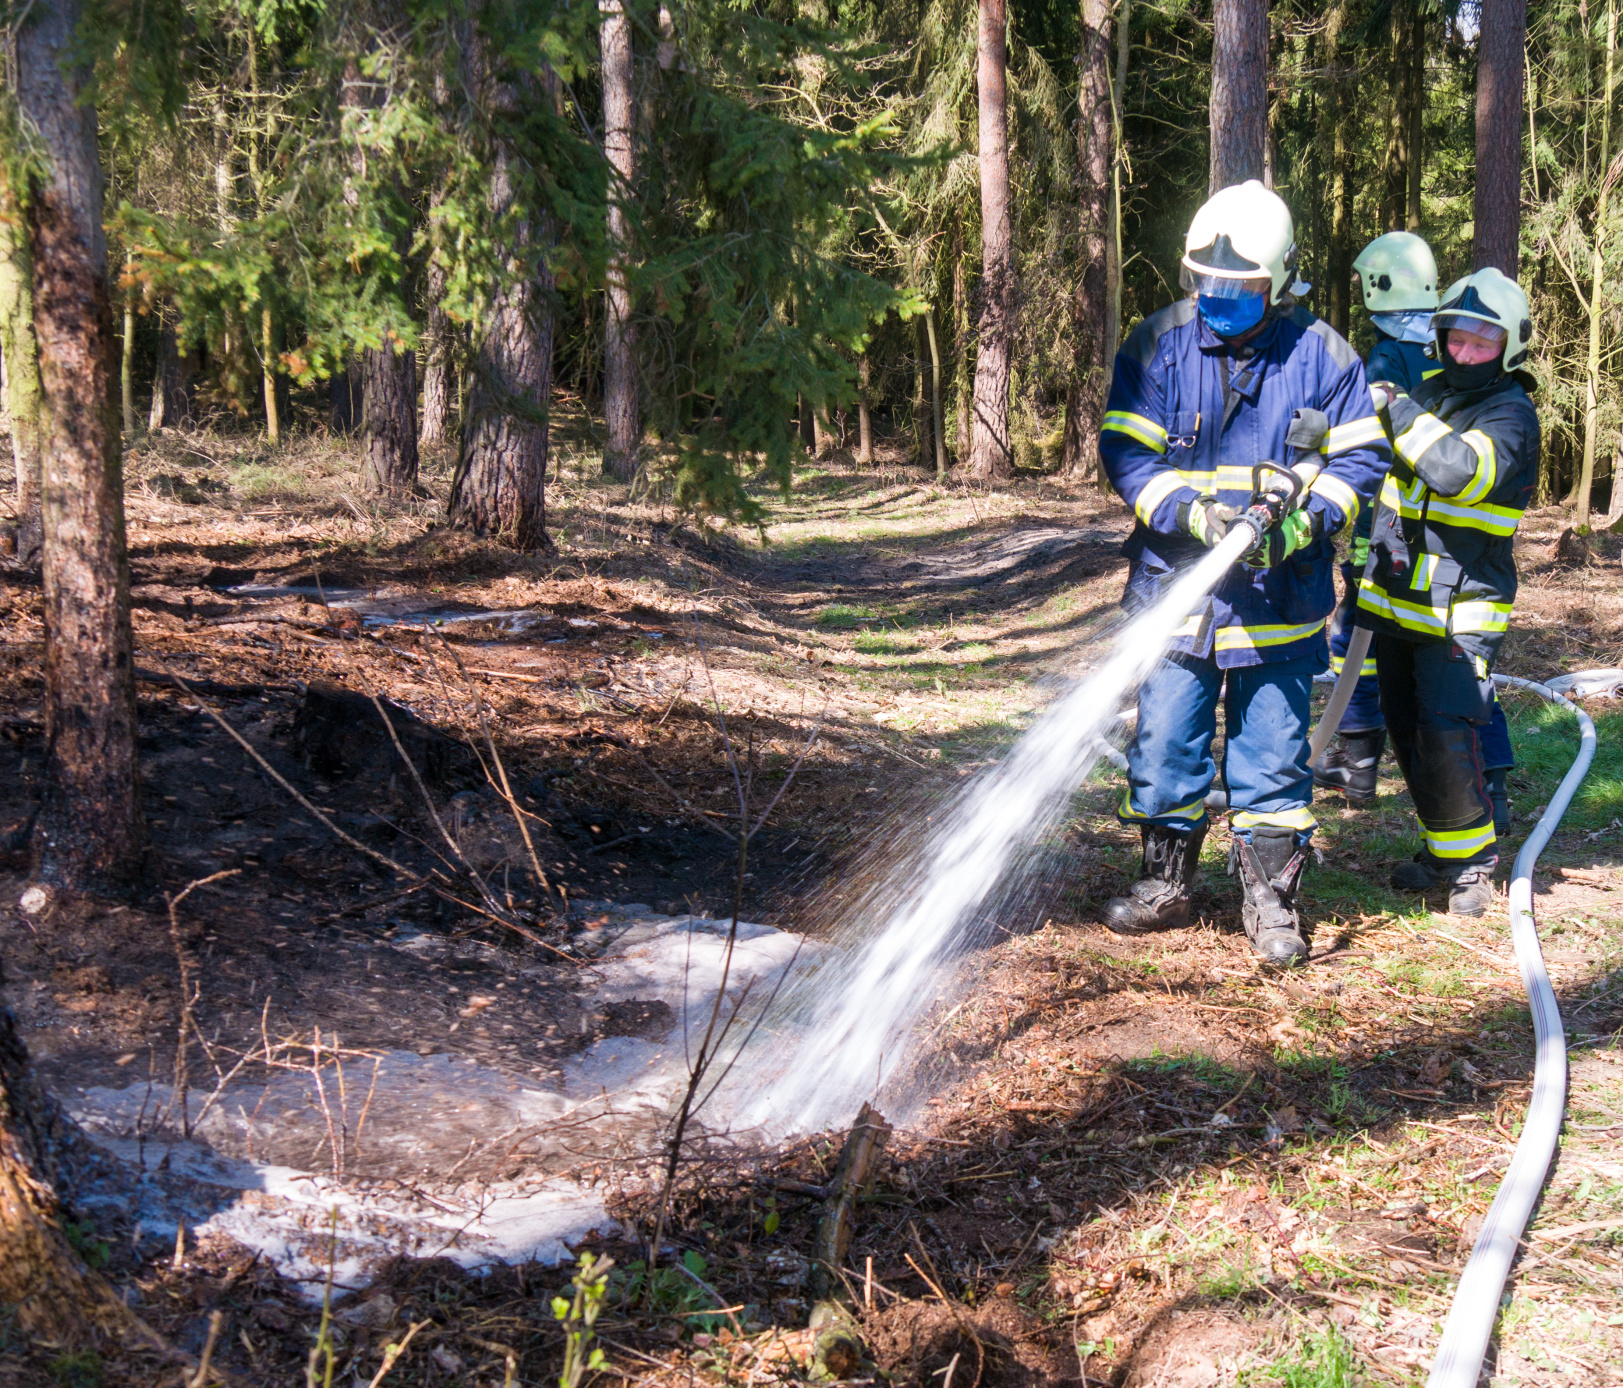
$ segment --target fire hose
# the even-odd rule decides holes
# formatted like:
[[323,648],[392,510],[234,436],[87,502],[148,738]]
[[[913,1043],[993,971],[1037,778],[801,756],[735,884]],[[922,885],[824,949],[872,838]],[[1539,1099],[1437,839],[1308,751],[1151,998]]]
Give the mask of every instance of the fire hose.
[[[1564,1026],[1542,954],[1532,907],[1532,873],[1538,857],[1548,843],[1587,772],[1597,747],[1594,724],[1584,710],[1544,683],[1496,673],[1497,686],[1525,689],[1574,713],[1580,728],[1580,748],[1566,775],[1516,857],[1509,888],[1509,915],[1514,949],[1535,1028],[1535,1067],[1533,1092],[1514,1153],[1458,1284],[1428,1381],[1428,1388],[1475,1388],[1500,1308],[1500,1300],[1514,1255],[1548,1173],[1563,1122],[1567,1077]],[[1360,674],[1371,635],[1367,629],[1355,630],[1328,705],[1311,739],[1310,761],[1315,763],[1340,722]],[[1582,679],[1582,674],[1565,677],[1569,686]]]

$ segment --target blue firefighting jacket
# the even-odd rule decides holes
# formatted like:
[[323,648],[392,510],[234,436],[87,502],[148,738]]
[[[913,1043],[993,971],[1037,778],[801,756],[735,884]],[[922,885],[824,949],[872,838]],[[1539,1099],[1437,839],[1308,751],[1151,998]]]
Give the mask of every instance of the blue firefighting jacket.
[[1344,338],[1301,306],[1281,314],[1256,338],[1236,348],[1220,340],[1198,316],[1193,300],[1183,300],[1143,320],[1119,351],[1100,439],[1101,458],[1112,485],[1135,512],[1138,521],[1123,550],[1131,562],[1124,603],[1130,608],[1153,602],[1173,572],[1201,555],[1203,547],[1177,525],[1177,507],[1206,495],[1242,510],[1252,499],[1252,465],[1263,460],[1290,466],[1299,460],[1287,456],[1286,434],[1296,410],[1311,408],[1326,413],[1331,426],[1306,506],[1321,516],[1320,538],[1268,571],[1235,565],[1181,632],[1171,648],[1231,668],[1316,656],[1326,660],[1325,620],[1335,606],[1333,539],[1369,505],[1391,461],[1389,444],[1372,404],[1362,363]]
[[1397,385],[1406,392],[1412,392],[1424,380],[1441,373],[1442,367],[1429,353],[1423,344],[1395,340],[1377,331],[1377,343],[1370,353],[1366,367],[1366,377],[1370,382],[1383,381]]

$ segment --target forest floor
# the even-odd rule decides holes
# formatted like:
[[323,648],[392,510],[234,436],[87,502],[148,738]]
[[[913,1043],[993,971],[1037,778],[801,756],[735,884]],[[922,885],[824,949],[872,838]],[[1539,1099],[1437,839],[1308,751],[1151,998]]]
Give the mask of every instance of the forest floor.
[[[436,505],[383,507],[358,493],[354,451],[325,441],[278,448],[225,434],[161,435],[130,448],[128,507],[145,794],[156,890],[127,906],[59,899],[24,910],[25,860],[0,877],[0,946],[6,989],[42,1075],[95,1141],[77,1178],[75,1240],[153,1326],[195,1355],[220,1311],[215,1361],[248,1384],[303,1384],[312,1345],[331,1350],[341,1382],[376,1383],[386,1344],[421,1326],[385,1384],[539,1384],[557,1378],[564,1340],[552,1306],[574,1252],[609,1252],[620,1266],[597,1330],[611,1377],[655,1385],[789,1382],[807,1375],[808,1259],[840,1134],[773,1145],[701,1144],[681,1170],[660,1273],[643,1270],[664,1109],[612,1103],[675,1020],[669,978],[641,993],[626,960],[681,935],[683,991],[740,893],[764,977],[793,931],[818,941],[924,814],[1008,748],[1063,675],[1115,631],[1129,513],[1116,500],[1036,476],[990,493],[943,484],[894,459],[862,468],[842,454],[803,473],[761,537],[687,525],[592,476],[590,440],[568,441],[548,500],[555,550],[523,557],[443,528]],[[1387,866],[1414,850],[1410,803],[1389,761],[1376,808],[1317,803],[1324,857],[1303,887],[1314,960],[1287,977],[1258,970],[1243,937],[1222,825],[1208,837],[1196,926],[1138,942],[1109,936],[1098,913],[1136,871],[1137,841],[1114,821],[1115,773],[1096,774],[955,1011],[935,1019],[945,1064],[931,1100],[892,1137],[845,1268],[870,1356],[851,1375],[915,1388],[1417,1383],[1519,1127],[1531,1085],[1531,1028],[1503,909],[1470,921],[1386,888]],[[1535,904],[1572,1051],[1569,1125],[1503,1308],[1489,1363],[1495,1384],[1623,1384],[1623,714],[1594,698],[1601,753],[1535,878]],[[1517,541],[1524,584],[1502,669],[1525,676],[1623,664],[1623,541],[1603,534],[1588,568],[1554,563],[1564,512],[1531,512]],[[0,573],[0,828],[24,827],[38,789],[42,643],[36,575]],[[1511,781],[1519,841],[1577,748],[1571,717],[1519,694],[1505,699],[1520,764]],[[172,1368],[65,1358],[0,1329],[0,1384],[176,1381]],[[789,781],[737,876],[737,798],[728,749],[753,767],[754,815]],[[485,883],[525,934],[420,881],[430,871]],[[531,1261],[474,1272],[458,1234],[476,1226],[487,1249],[528,1247]],[[384,698],[424,781],[404,773],[372,697]],[[338,841],[266,773],[281,778],[382,863]],[[540,1236],[493,1232],[504,1209]]]

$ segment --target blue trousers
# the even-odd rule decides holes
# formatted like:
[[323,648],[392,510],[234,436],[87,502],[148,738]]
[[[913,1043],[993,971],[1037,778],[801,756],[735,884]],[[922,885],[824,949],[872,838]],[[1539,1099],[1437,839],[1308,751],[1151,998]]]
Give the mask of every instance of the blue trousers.
[[1205,820],[1204,800],[1219,770],[1212,755],[1219,698],[1223,701],[1226,737],[1222,771],[1228,793],[1235,836],[1249,843],[1253,830],[1269,826],[1294,830],[1299,843],[1306,843],[1317,823],[1311,814],[1312,776],[1308,767],[1312,677],[1322,668],[1322,656],[1224,671],[1212,660],[1171,653],[1163,658],[1140,686],[1137,732],[1128,753],[1128,789],[1118,814],[1123,823],[1156,823],[1187,832]]
[[[1372,642],[1352,697],[1338,727],[1338,733],[1347,734],[1380,730],[1387,726],[1382,710],[1374,647]],[[1342,564],[1343,597],[1331,624],[1330,645],[1333,669],[1338,676],[1353,632],[1357,589],[1360,571],[1350,564]],[[1489,721],[1476,730],[1484,769],[1512,768],[1515,764],[1506,719],[1495,692]]]

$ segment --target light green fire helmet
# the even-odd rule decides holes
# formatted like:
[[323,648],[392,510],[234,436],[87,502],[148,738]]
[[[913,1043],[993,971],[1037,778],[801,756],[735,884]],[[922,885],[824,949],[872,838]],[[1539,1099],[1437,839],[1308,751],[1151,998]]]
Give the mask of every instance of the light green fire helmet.
[[1352,267],[1360,276],[1366,310],[1373,314],[1409,310],[1435,311],[1439,303],[1437,267],[1432,250],[1423,238],[1407,231],[1394,231],[1382,235],[1367,245],[1354,261]]
[[1527,296],[1517,283],[1495,268],[1487,267],[1460,279],[1449,287],[1433,319],[1439,360],[1443,360],[1442,345],[1448,330],[1455,327],[1474,330],[1494,339],[1503,334],[1502,368],[1507,374],[1525,365],[1533,338],[1533,328]]

